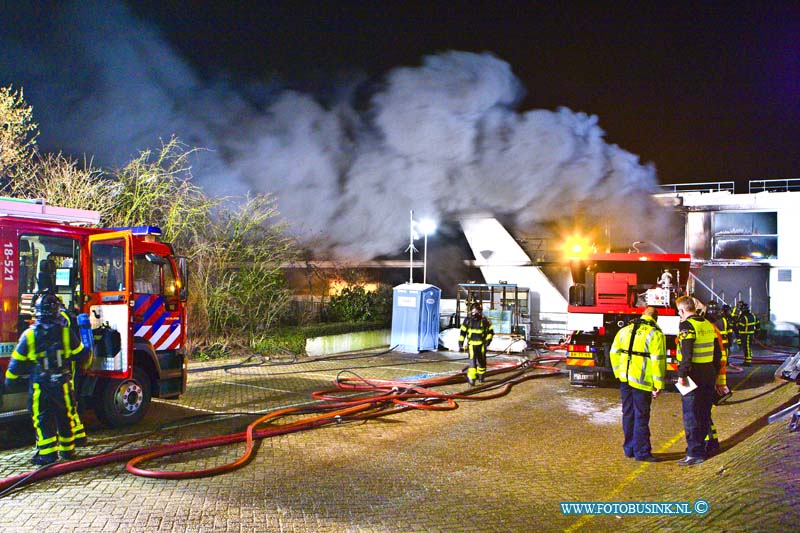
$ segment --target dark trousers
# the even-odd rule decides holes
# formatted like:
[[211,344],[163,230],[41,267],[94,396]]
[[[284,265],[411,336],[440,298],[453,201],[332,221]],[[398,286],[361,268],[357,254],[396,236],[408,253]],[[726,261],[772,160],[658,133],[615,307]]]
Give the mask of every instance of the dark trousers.
[[698,383],[698,387],[682,397],[683,421],[687,445],[686,456],[703,458],[707,458],[705,443],[705,439],[708,434],[711,422],[711,409],[713,405],[713,385]]
[[705,438],[705,447],[706,453],[710,455],[716,453],[720,450],[720,446],[717,429],[714,424],[713,419],[709,418],[709,430]]
[[632,387],[625,382],[620,382],[620,388],[622,403],[624,440],[623,449],[626,456],[630,457],[643,458],[651,455],[650,432],[649,428],[650,412],[652,400],[652,393]]

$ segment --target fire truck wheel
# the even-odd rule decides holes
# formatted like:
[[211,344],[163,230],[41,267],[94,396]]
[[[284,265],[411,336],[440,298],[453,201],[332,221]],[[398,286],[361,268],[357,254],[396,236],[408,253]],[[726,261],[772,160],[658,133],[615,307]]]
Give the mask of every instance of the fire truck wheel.
[[121,427],[136,424],[143,418],[149,406],[151,397],[151,386],[149,377],[142,369],[134,368],[132,377],[124,380],[106,380],[100,389],[96,410],[96,414],[101,423],[109,427]]

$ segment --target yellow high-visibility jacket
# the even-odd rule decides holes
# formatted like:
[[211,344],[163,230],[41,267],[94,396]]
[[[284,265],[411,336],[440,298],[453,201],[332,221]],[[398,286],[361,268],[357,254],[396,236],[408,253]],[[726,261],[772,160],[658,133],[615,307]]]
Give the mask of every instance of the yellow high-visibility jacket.
[[688,340],[693,341],[693,346],[691,358],[692,363],[714,363],[714,346],[717,338],[714,327],[708,320],[692,315],[685,322],[691,327],[680,330],[677,346],[677,361],[683,361],[682,346],[684,340]]
[[[626,382],[632,387],[646,391],[661,390],[665,388],[666,380],[666,338],[656,322],[650,316],[642,316],[634,322],[622,328],[615,337],[610,352],[610,357],[612,368],[616,377],[622,382]],[[630,343],[633,334],[633,344]]]

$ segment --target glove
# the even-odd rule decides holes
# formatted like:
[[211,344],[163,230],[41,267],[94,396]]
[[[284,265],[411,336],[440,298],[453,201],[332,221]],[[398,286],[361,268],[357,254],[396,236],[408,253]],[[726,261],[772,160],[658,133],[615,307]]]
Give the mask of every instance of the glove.
[[719,405],[725,401],[733,395],[730,390],[727,386],[721,385],[716,385],[712,399],[712,403],[715,405]]

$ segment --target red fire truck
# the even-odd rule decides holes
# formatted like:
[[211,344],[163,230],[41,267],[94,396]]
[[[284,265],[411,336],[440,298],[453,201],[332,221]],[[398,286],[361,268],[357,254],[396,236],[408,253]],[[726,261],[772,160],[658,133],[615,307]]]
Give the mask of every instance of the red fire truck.
[[[187,268],[185,259],[175,255],[171,245],[157,241],[158,229],[153,227],[106,229],[89,226],[99,223],[99,213],[92,211],[61,208],[47,205],[42,201],[0,199],[0,242],[3,264],[0,291],[2,306],[0,310],[0,376],[4,375],[11,355],[21,334],[32,321],[32,300],[45,289],[57,295],[71,314],[88,313],[96,342],[91,368],[76,377],[79,405],[93,409],[101,422],[112,427],[136,424],[145,414],[152,398],[177,398],[186,388],[187,362],[184,350],[186,335]],[[27,415],[27,380],[22,379],[4,392],[0,423]]]
[[690,256],[685,254],[627,253],[590,254],[589,258],[571,261],[573,284],[570,288],[567,321],[567,329],[572,332],[568,339],[566,366],[569,372],[570,383],[574,385],[599,385],[614,379],[609,359],[610,348],[619,329],[642,314],[647,306],[657,307],[659,315],[658,322],[667,339],[667,380],[673,382],[677,379],[677,368],[675,339],[678,332],[680,320],[674,305],[676,298],[684,293],[682,286],[689,278]]

